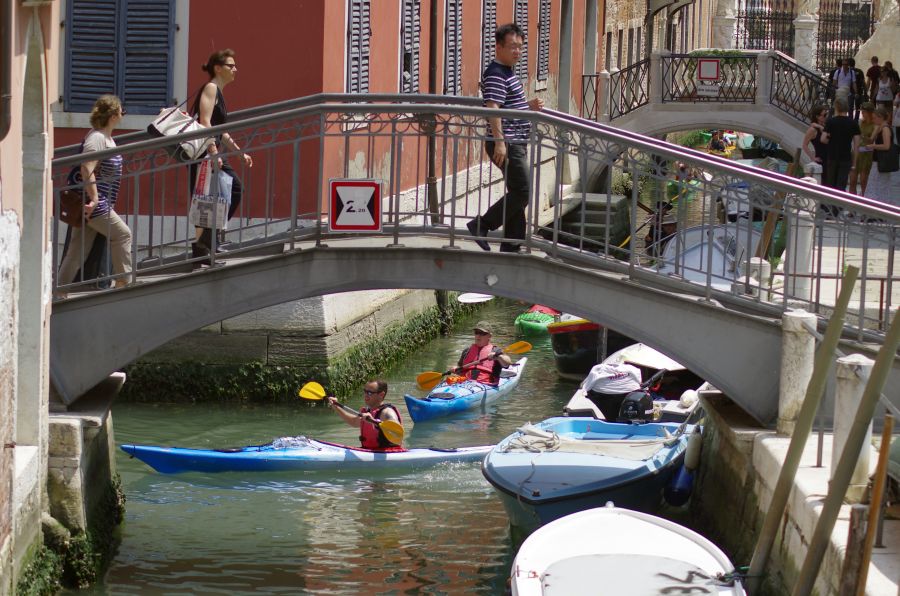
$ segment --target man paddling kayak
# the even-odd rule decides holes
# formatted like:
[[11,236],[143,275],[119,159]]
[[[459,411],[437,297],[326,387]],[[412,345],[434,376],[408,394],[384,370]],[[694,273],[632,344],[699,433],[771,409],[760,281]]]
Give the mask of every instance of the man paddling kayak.
[[491,325],[486,321],[479,321],[473,329],[475,337],[473,344],[462,353],[455,372],[466,375],[469,379],[486,384],[496,386],[499,382],[501,369],[510,366],[512,360],[502,350],[491,343],[492,333]]
[[365,405],[360,410],[358,415],[342,408],[334,396],[325,396],[330,406],[348,425],[360,428],[360,440],[362,448],[377,450],[383,450],[401,447],[400,444],[391,442],[385,435],[380,426],[383,421],[391,421],[401,425],[400,414],[396,407],[389,403],[384,403],[388,389],[388,384],[383,380],[377,379],[368,382],[363,389]]

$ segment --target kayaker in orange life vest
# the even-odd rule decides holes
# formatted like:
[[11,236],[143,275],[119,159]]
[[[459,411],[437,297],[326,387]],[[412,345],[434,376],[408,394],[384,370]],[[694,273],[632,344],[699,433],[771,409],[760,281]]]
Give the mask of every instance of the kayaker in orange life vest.
[[508,367],[511,363],[510,357],[502,352],[502,350],[491,343],[492,333],[491,325],[486,321],[479,321],[473,329],[475,337],[473,344],[463,352],[454,371],[459,374],[464,374],[471,380],[495,386],[499,384],[500,374],[501,369]]
[[363,389],[365,406],[361,407],[359,415],[352,414],[340,407],[334,407],[338,400],[332,396],[326,396],[329,406],[349,425],[360,429],[360,437],[361,446],[366,449],[381,450],[402,447],[387,440],[378,425],[381,421],[390,420],[402,425],[399,413],[395,406],[384,402],[388,389],[388,385],[384,380],[377,379],[367,382]]

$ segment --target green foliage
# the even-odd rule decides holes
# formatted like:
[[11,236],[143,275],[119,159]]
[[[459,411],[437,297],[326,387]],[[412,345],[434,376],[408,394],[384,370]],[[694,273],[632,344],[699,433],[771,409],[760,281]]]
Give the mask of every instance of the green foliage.
[[121,398],[138,401],[167,402],[183,402],[234,401],[259,403],[286,402],[296,400],[298,388],[312,379],[323,384],[336,395],[348,395],[351,389],[389,367],[438,334],[442,328],[463,315],[476,310],[478,305],[462,305],[451,295],[445,316],[438,307],[434,307],[388,328],[377,337],[352,347],[326,367],[317,366],[268,365],[262,362],[251,362],[238,365],[214,365],[188,361],[175,363],[134,363],[127,368],[128,381],[123,387]]
[[79,589],[86,588],[96,581],[99,575],[102,560],[102,556],[95,549],[91,533],[77,532],[70,539],[65,557],[63,581],[66,586]]
[[671,142],[686,147],[694,147],[700,145],[705,145],[706,141],[703,130],[693,130],[675,133],[671,136]]
[[51,596],[59,591],[62,587],[60,580],[63,570],[63,562],[61,557],[55,552],[43,545],[33,559],[24,570],[18,582],[15,593],[19,596]]
[[613,172],[611,183],[611,193],[630,197],[632,190],[632,177],[630,173],[615,169]]

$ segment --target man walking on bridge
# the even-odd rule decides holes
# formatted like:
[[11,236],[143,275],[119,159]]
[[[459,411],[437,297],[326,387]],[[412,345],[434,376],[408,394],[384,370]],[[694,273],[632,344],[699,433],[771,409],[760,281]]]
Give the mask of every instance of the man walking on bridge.
[[[503,225],[505,239],[525,239],[526,223],[525,211],[528,204],[530,190],[527,145],[530,135],[530,121],[523,119],[517,119],[496,117],[488,119],[488,139],[485,144],[486,151],[492,162],[503,171],[506,189],[505,195],[480,216],[468,222],[467,227],[474,236],[484,236]],[[496,57],[484,72],[482,82],[484,106],[494,109],[521,110],[542,110],[544,101],[538,98],[527,101],[522,84],[513,68],[521,56],[525,34],[517,24],[511,23],[499,27],[496,32]],[[503,242],[500,247],[500,252],[520,252],[519,243]],[[490,245],[482,240],[475,240],[482,249],[490,251]]]

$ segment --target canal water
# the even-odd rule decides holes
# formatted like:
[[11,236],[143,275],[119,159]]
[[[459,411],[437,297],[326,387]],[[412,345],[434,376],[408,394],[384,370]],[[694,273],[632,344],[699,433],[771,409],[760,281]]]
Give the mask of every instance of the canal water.
[[[425,471],[358,473],[160,474],[119,451],[117,464],[127,499],[121,546],[103,583],[89,591],[95,594],[199,593],[212,594],[285,593],[294,594],[503,594],[515,552],[505,513],[477,464],[442,465]],[[494,344],[503,346],[518,340],[512,320],[530,305],[493,301],[477,314],[462,322],[450,337],[435,339],[407,362],[383,373],[390,386],[388,400],[398,406],[404,417],[407,447],[493,445],[524,423],[559,414],[578,383],[557,377],[548,338],[528,339],[532,344],[522,381],[512,394],[484,411],[417,424],[408,419],[402,396],[406,391],[420,395],[413,380],[418,372],[447,370],[471,342],[474,321],[488,319],[494,326]],[[279,436],[303,435],[356,445],[358,434],[328,409],[299,400],[292,405],[188,405],[117,403],[113,409],[116,442],[215,448],[265,443]],[[363,403],[361,391],[346,400],[355,409]]]

